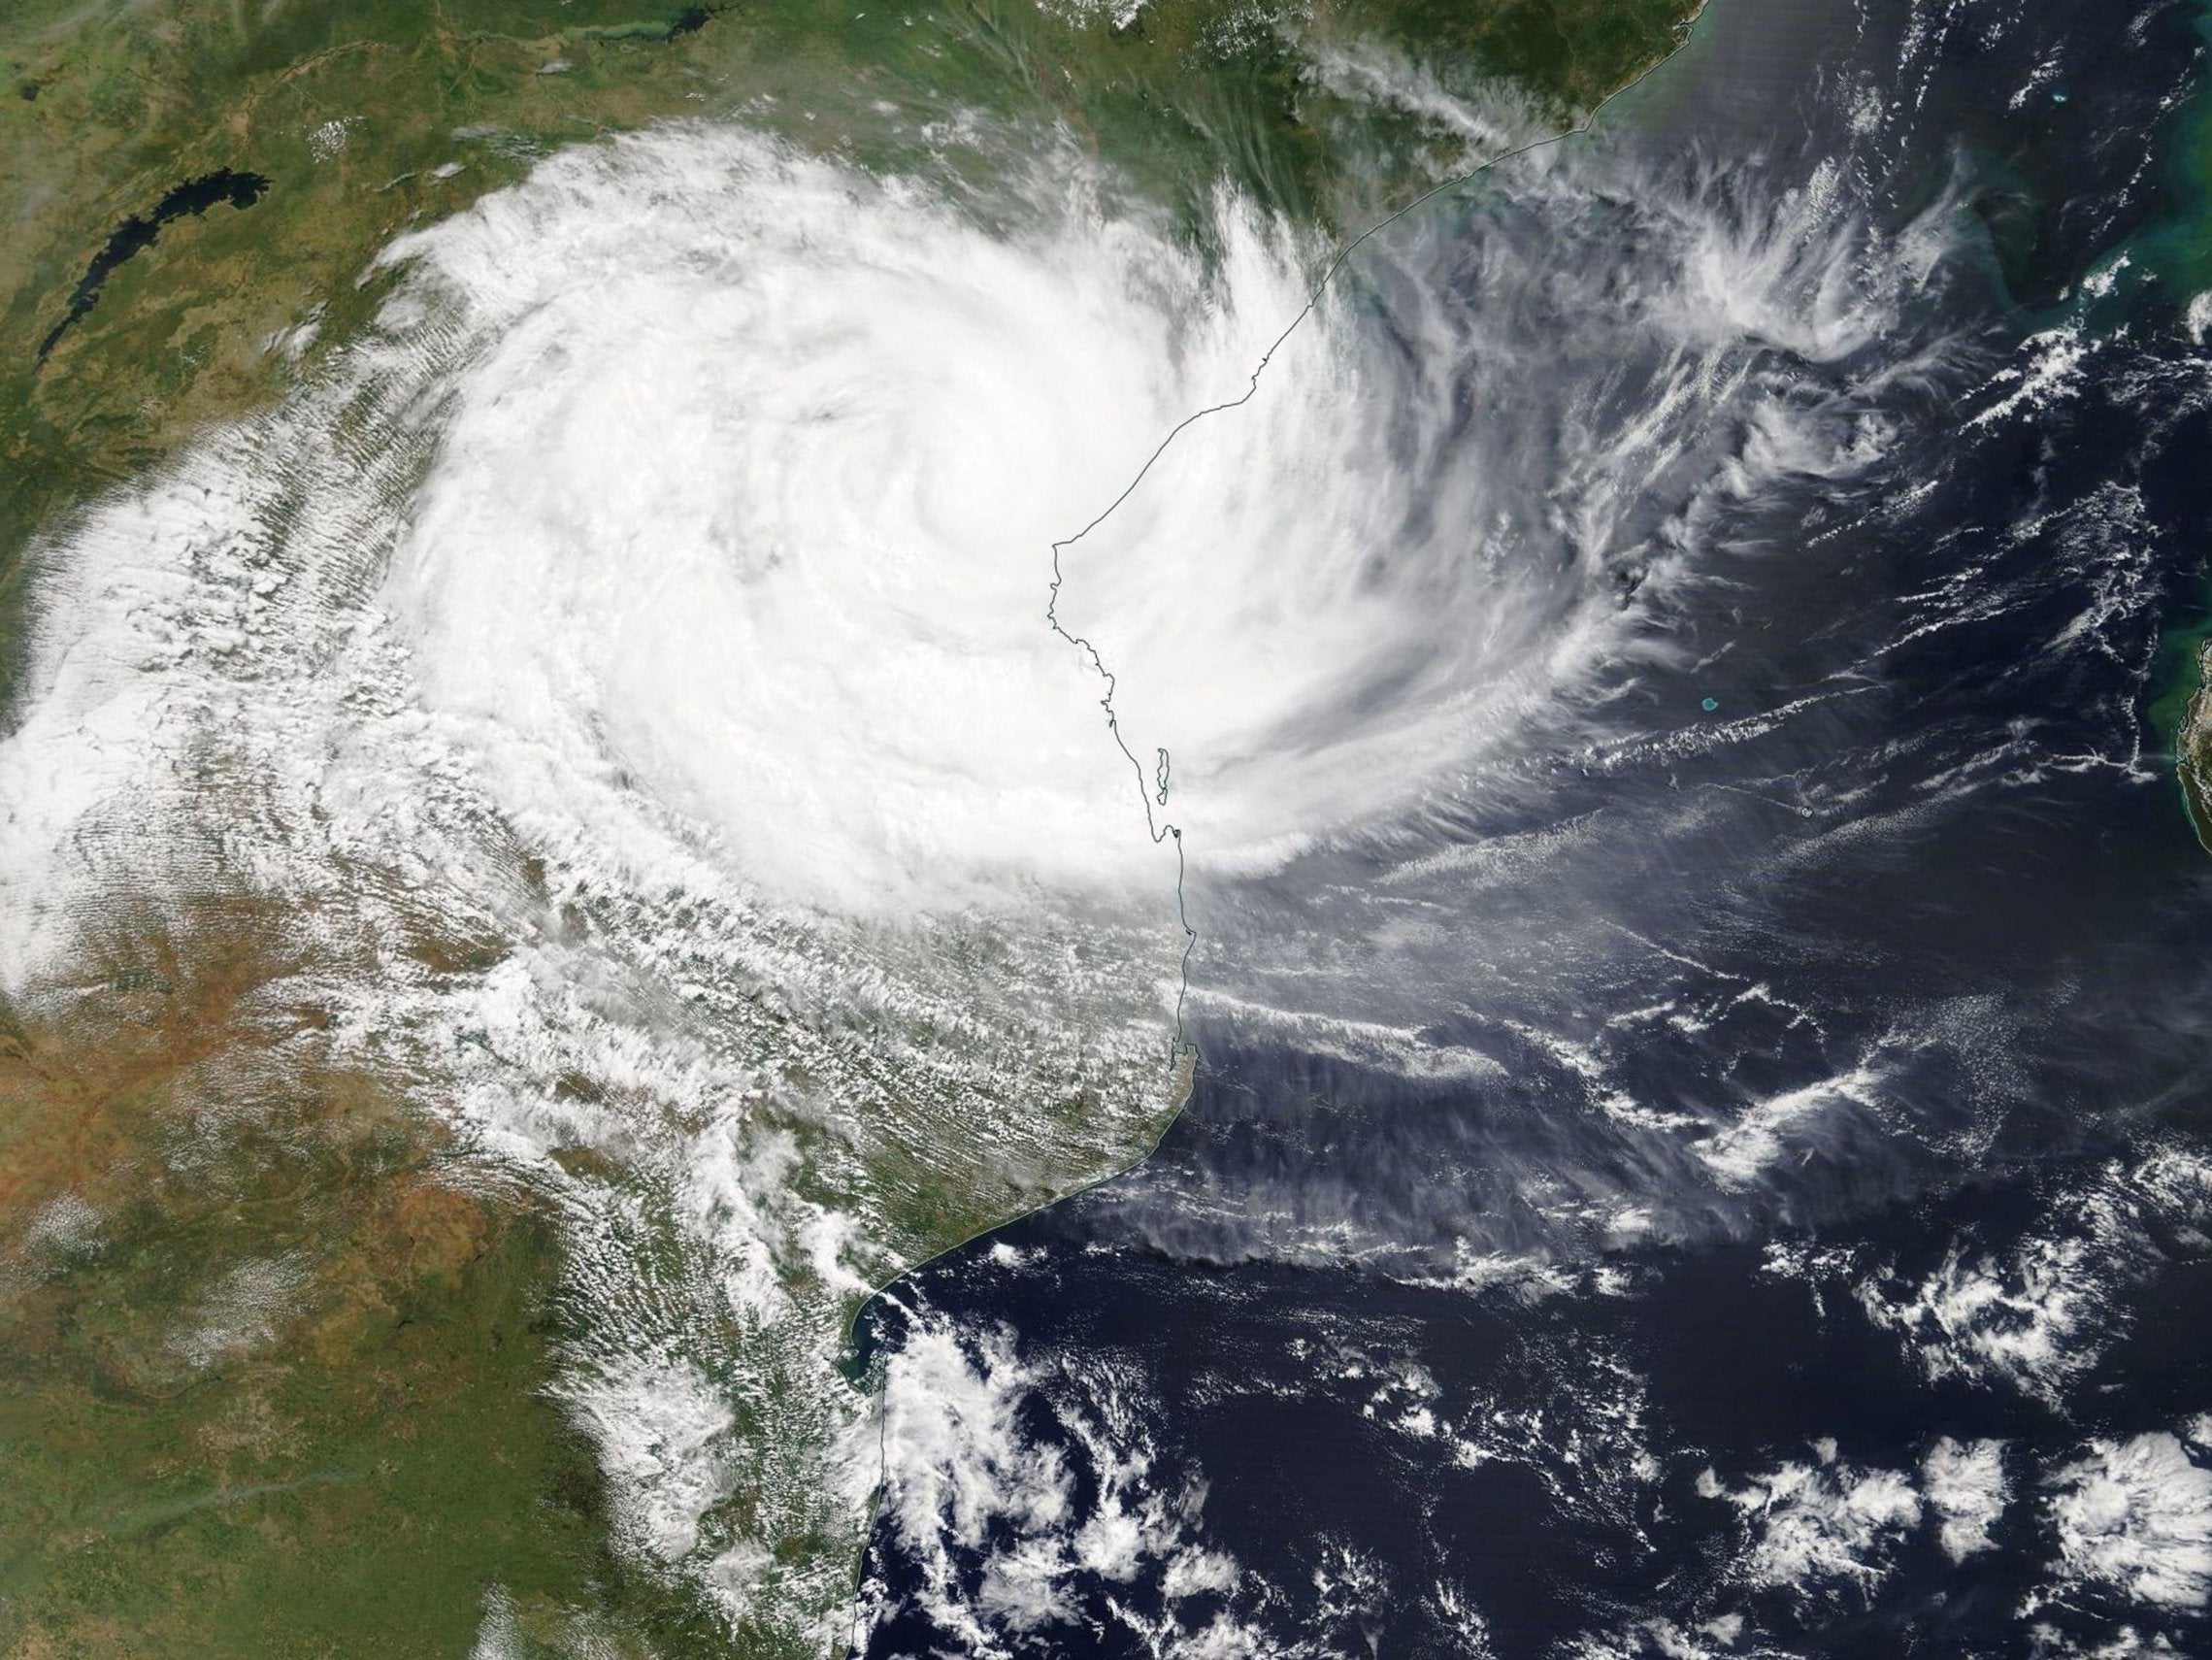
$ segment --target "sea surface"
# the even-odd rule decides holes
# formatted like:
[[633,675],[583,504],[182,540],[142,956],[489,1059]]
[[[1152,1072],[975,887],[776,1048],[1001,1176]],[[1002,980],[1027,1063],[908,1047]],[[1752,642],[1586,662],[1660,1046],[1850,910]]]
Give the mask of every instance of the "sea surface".
[[1196,867],[1187,1036],[1201,1055],[1188,1110],[1139,1169],[940,1258],[880,1295],[863,1324],[886,1389],[884,1497],[862,1576],[868,1655],[2106,1655],[2212,1653],[2212,867],[2184,813],[2154,707],[2183,672],[2175,638],[2197,620],[2212,485],[2212,364],[2186,281],[2144,249],[2192,213],[2181,124],[2204,76],[2200,14],[2182,4],[1716,0],[1687,48],[1578,137],[1483,175],[1370,245],[1341,278],[1378,346],[1436,359],[1463,453],[1499,475],[1522,559],[1597,568],[1649,616],[1558,718],[1478,735],[1415,807],[1249,881]]

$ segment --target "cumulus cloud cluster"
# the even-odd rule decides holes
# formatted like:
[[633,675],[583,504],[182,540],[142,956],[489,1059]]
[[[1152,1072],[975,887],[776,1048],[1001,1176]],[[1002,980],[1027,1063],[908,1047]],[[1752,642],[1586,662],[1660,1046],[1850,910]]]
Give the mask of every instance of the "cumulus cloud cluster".
[[1922,1461],[1924,1494],[1939,1519],[1939,1544],[1955,1564],[1995,1547],[1991,1532],[2003,1514],[2010,1495],[2001,1442],[1985,1439],[1963,1444],[1946,1435],[1933,1444]]
[[2049,1509],[2059,1546],[2059,1589],[2090,1583],[2115,1589],[2129,1599],[2161,1609],[2198,1609],[2212,1601],[2212,1469],[2173,1433],[2152,1432],[2126,1439],[2093,1439],[2081,1457],[2060,1467],[2049,1477]]
[[1977,1250],[1962,1240],[1931,1270],[1915,1278],[1882,1266],[1858,1280],[1853,1294],[1870,1319],[1903,1339],[1913,1359],[1932,1378],[1958,1377],[2012,1388],[2057,1406],[2128,1324],[2117,1299],[2172,1260],[2172,1241],[2192,1238],[2212,1213],[2212,1163],[2185,1148],[2161,1148],[2134,1162],[2114,1164],[2097,1173],[2082,1191],[2055,1204],[2042,1224],[2002,1250]]
[[[1015,1655],[1085,1616],[1081,1596],[1087,1586],[1137,1635],[1180,1652],[1228,1654],[1250,1651],[1251,1640],[1226,1607],[1244,1577],[1233,1559],[1205,1543],[1204,1481],[1162,1457],[1127,1390],[1135,1383],[1107,1363],[1083,1367],[1024,1361],[1004,1330],[964,1337],[951,1323],[924,1313],[890,1363],[885,1388],[884,1473],[886,1516],[922,1577],[912,1595],[921,1613],[974,1656]],[[866,1592],[873,1618],[898,1614],[902,1596],[879,1581]]]
[[1736,1569],[1747,1584],[1809,1592],[1839,1581],[1868,1592],[1887,1575],[1897,1548],[1923,1519],[1923,1500],[1909,1474],[1893,1470],[1861,1468],[1840,1457],[1833,1443],[1822,1443],[1814,1462],[1787,1461],[1732,1488],[1708,1470],[1700,1477],[1699,1492],[1705,1497],[1725,1499],[1743,1512],[1753,1537]]

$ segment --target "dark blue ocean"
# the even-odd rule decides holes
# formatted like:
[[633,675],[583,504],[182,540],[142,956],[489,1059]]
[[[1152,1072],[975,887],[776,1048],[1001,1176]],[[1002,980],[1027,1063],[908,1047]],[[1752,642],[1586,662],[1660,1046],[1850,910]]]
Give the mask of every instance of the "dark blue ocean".
[[[1584,317],[1643,315],[1700,281],[1707,247],[1808,266],[1795,308],[1745,323],[1725,369],[1801,422],[1700,433],[1696,456],[1641,477],[1605,557],[1624,603],[1665,579],[1650,640],[1556,737],[1499,752],[1392,833],[1320,849],[1260,881],[1194,880],[1188,1037],[1201,1055],[1187,1111],[1139,1170],[939,1259],[879,1297],[863,1328],[886,1380],[886,1492],[863,1572],[868,1655],[1599,1657],[2212,1655],[2212,863],[2191,829],[2154,706],[2179,682],[2212,536],[2212,313],[2151,249],[2193,209],[2177,147],[2205,74],[2200,14],[2188,4],[1715,0],[1688,47],[1579,139],[1480,178],[1403,230],[1424,272],[1502,337],[1543,343],[1582,415],[1629,428],[1712,367]],[[1531,524],[1573,518],[1544,481],[1597,468],[1538,397],[1527,406]],[[1385,328],[1408,268],[1385,249],[1354,272]]]

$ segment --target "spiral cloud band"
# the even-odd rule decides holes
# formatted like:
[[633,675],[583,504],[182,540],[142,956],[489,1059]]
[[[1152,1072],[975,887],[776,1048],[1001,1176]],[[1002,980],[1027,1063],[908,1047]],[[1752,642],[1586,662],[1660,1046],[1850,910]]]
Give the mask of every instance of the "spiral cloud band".
[[[1676,281],[1641,293],[1561,275],[1548,245],[1494,233],[1481,269],[1454,270],[1452,241],[1412,228],[1325,293],[1255,380],[1254,365],[1309,297],[1289,237],[1225,200],[1209,261],[1062,186],[1037,190],[1007,236],[913,185],[874,181],[738,132],[686,131],[564,153],[469,214],[394,245],[402,285],[353,371],[364,382],[409,382],[434,448],[425,472],[378,456],[347,509],[363,543],[391,548],[373,579],[409,652],[411,696],[469,747],[486,788],[515,823],[623,847],[641,804],[693,825],[770,901],[877,918],[1002,908],[1034,891],[1123,896],[1167,879],[1144,815],[1163,799],[1196,861],[1247,869],[1393,812],[1560,711],[1561,693],[1632,648],[1616,578],[1628,553],[1647,580],[1693,530],[1700,493],[1744,495],[1768,476],[1862,466],[1879,442],[1846,406],[1753,367],[1762,355],[1843,362],[1884,324],[1849,237],[1803,237],[1809,204],[1765,224],[1654,216]],[[1142,789],[1106,729],[1102,677]],[[1572,197],[1537,170],[1517,189]]]
[[[530,185],[392,250],[476,348],[392,571],[388,597],[413,638],[424,700],[475,725],[511,812],[567,811],[574,790],[530,781],[548,755],[569,775],[618,780],[718,833],[734,865],[775,899],[870,916],[990,908],[1030,889],[1122,894],[1162,880],[1139,791],[1099,713],[1108,684],[1124,742],[1198,860],[1244,868],[1392,809],[1544,702],[1617,631],[1602,566],[1617,511],[1565,560],[1528,539],[1530,459],[1452,391],[1470,376],[1498,396],[1516,368],[1474,314],[1419,292],[1327,295],[1254,381],[1262,351],[1308,301],[1300,261],[1282,235],[1224,203],[1218,261],[1205,266],[1145,228],[1107,220],[1078,198],[1028,203],[1030,228],[1009,240],[924,196],[722,134],[558,157]],[[1249,400],[1176,431],[1179,421],[1257,388]]]
[[[426,700],[476,724],[517,810],[538,811],[532,772],[548,754],[590,776],[619,776],[671,809],[715,827],[736,866],[775,898],[871,915],[988,906],[1010,885],[1112,886],[1160,868],[1099,715],[1097,677],[1044,620],[1050,543],[1100,511],[1190,400],[1243,359],[1238,312],[1205,308],[1202,274],[1152,239],[1061,205],[1042,235],[1007,244],[922,198],[725,136],[654,146],[645,187],[610,188],[609,170],[636,170],[639,147],[561,158],[527,189],[401,247],[486,349],[459,386],[448,435],[393,566],[390,595],[413,641]],[[1244,267],[1263,286],[1247,303],[1265,317],[1292,301],[1287,273],[1243,229]],[[1178,572],[1159,561],[1145,576],[1172,587]]]
[[[629,1549],[818,1646],[850,1584],[819,1541],[856,1527],[875,1477],[867,1405],[836,1372],[852,1299],[943,1245],[940,1218],[1007,1215],[1124,1168],[1165,1122],[1180,953],[1169,823],[1195,872],[1231,879],[1444,809],[1512,762],[1590,739],[1612,697],[1665,646],[1667,594],[1696,581],[1706,526],[1778,479],[1850,476],[1887,442],[1857,365],[1890,323],[1885,293],[1926,276],[1925,249],[1876,249],[1809,196],[1748,212],[1649,182],[1632,271],[1561,254],[1620,208],[1558,158],[1371,246],[1306,314],[1313,249],[1226,198],[1203,252],[1061,181],[974,211],[733,131],[677,129],[552,156],[520,184],[387,250],[383,315],[273,411],[210,438],[48,546],[21,723],[0,743],[0,966],[20,1008],[67,1009],[97,930],[127,905],[249,894],[281,915],[283,957],[244,1020],[313,1008],[307,1043],[386,1080],[561,1198],[589,1322],[559,1386],[604,1452]],[[741,1435],[697,1378],[743,1377],[768,1415]],[[681,1294],[639,1278],[644,1239],[676,1243]],[[1337,1023],[1386,1060],[1395,1025]]]

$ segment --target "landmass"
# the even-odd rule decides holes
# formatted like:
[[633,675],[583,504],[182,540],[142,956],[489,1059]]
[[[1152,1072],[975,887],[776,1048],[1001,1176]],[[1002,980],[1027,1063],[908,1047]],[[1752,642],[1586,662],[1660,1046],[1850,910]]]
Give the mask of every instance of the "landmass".
[[[650,1163],[582,1136],[555,1150],[566,1183],[520,1178],[418,1110],[402,1069],[363,1065],[284,907],[218,870],[179,905],[119,885],[72,949],[77,973],[0,1012],[0,1655],[358,1656],[536,1652],[811,1654],[857,1547],[847,1495],[805,1493],[813,1397],[777,1368],[825,1364],[867,1292],[825,1280],[796,1245],[774,1264],[792,1326],[698,1334],[746,1386],[738,1424],[752,1450],[695,1528],[757,1548],[782,1612],[739,1623],[636,1547],[558,1365],[587,1335],[563,1208],[581,1187],[622,1196],[646,1281],[673,1198]],[[391,286],[374,256],[401,231],[462,211],[557,148],[673,119],[738,119],[868,168],[915,165],[915,125],[974,116],[1077,135],[1132,190],[1186,216],[1195,237],[1222,178],[1293,219],[1348,231],[1471,158],[1470,140],[1418,107],[1345,90],[1345,68],[1520,100],[1525,117],[1563,126],[1673,48],[1690,8],[1673,0],[1528,0],[1484,11],[1395,0],[1288,12],[1217,0],[1130,6],[783,4],[657,9],[626,0],[96,5],[36,0],[0,23],[0,176],[10,181],[0,290],[0,700],[16,692],[43,541],[105,492],[154,473],[198,434],[266,407],[359,335]],[[1140,1157],[1188,1087],[1166,1046],[1138,1050],[1150,985],[1137,979],[1105,1094],[960,1038],[961,1000],[904,1012],[892,1059],[851,1001],[779,1008],[773,989],[669,1018],[719,1024],[791,1099],[845,1102],[842,1117],[763,1112],[790,1146],[794,1204],[865,1218],[873,1272],[889,1275]],[[475,914],[424,906],[382,930],[359,972],[440,981],[490,974],[529,947]],[[508,880],[561,931],[626,927],[516,852]],[[1072,985],[1150,964],[1147,945],[1059,941]],[[581,1073],[553,1078],[547,1095],[587,1118],[612,1086]],[[976,936],[968,982],[986,988],[1010,946]]]

